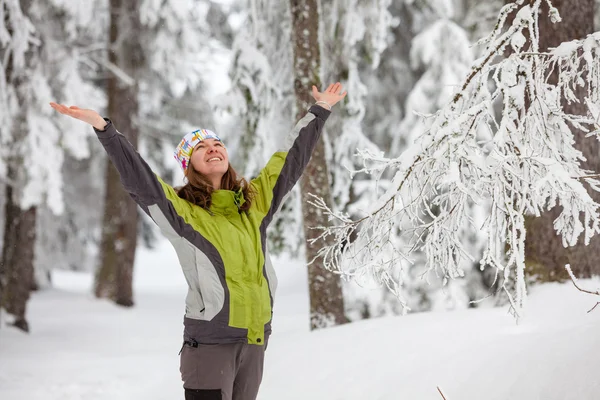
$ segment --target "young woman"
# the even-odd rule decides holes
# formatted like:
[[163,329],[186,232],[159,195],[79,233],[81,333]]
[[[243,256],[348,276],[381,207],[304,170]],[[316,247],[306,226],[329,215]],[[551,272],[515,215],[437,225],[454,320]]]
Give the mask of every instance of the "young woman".
[[229,163],[228,152],[222,140],[213,132],[203,129],[187,134],[176,149],[175,156],[188,180],[184,187],[176,190],[157,177],[128,141],[116,129],[109,119],[103,119],[96,111],[50,103],[58,112],[83,121],[93,126],[98,137],[120,175],[123,186],[142,209],[151,217],[175,248],[188,285],[184,322],[184,341],[181,353],[180,367],[186,400],[255,400],[262,379],[264,353],[271,330],[272,308],[276,285],[276,277],[266,250],[266,230],[287,195],[303,173],[332,107],[345,97],[339,81],[321,93],[313,85],[312,94],[316,102],[287,137],[285,148],[275,153],[257,177],[249,182],[238,176]]

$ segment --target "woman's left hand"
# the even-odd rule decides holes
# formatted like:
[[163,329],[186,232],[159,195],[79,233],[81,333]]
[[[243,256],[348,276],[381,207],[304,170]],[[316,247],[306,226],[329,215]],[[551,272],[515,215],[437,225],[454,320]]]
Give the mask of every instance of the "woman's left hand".
[[312,95],[316,101],[321,101],[326,103],[332,107],[344,98],[348,94],[345,91],[341,94],[342,87],[341,83],[339,82],[330,85],[324,92],[319,92],[316,86],[313,85],[312,90]]

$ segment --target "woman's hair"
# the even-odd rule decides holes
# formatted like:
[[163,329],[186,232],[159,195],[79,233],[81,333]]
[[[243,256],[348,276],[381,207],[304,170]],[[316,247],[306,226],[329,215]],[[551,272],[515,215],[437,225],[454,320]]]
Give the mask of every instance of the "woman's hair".
[[[188,182],[182,187],[176,189],[179,197],[203,208],[208,210],[211,205],[211,195],[214,190],[210,182],[205,175],[197,171],[190,165],[185,174]],[[223,176],[221,180],[221,189],[237,192],[241,189],[245,202],[239,207],[240,211],[246,211],[250,209],[255,192],[252,186],[243,178],[239,178],[233,167],[229,164],[228,169]]]

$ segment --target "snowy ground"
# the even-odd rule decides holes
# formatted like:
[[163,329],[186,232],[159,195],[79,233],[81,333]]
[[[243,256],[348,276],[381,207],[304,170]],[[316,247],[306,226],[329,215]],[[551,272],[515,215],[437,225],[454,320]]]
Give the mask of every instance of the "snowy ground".
[[[528,315],[518,327],[504,308],[416,314],[403,317],[372,320],[311,333],[307,330],[308,308],[305,270],[297,263],[278,259],[280,282],[275,313],[274,331],[267,354],[265,375],[259,400],[367,399],[371,400],[442,399],[435,386],[440,386],[448,400],[517,400],[600,399],[600,310],[586,313],[595,303],[594,297],[577,292],[570,284],[551,284],[536,288],[529,299]],[[90,297],[91,276],[57,271],[54,275],[55,288],[34,295],[28,310],[33,333],[25,335],[6,327],[0,328],[0,400],[162,400],[183,398],[178,367],[185,285],[171,250],[165,244],[155,253],[140,251],[136,268],[136,308],[127,310]],[[580,282],[592,288],[600,287],[600,280]]]

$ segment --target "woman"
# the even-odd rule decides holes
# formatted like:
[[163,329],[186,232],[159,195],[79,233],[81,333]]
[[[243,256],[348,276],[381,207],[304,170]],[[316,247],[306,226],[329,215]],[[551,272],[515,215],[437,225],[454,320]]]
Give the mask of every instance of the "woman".
[[175,156],[183,169],[188,183],[177,191],[157,177],[128,141],[116,129],[111,122],[93,111],[51,103],[52,107],[61,113],[83,121],[93,126],[98,137],[120,175],[122,184],[136,202],[156,223],[175,248],[188,285],[184,323],[184,342],[181,353],[181,371],[186,400],[252,400],[256,398],[263,372],[264,353],[271,330],[272,309],[276,280],[266,249],[266,230],[286,196],[300,177],[308,162],[332,107],[345,97],[339,82],[331,85],[322,93],[313,86],[312,95],[317,101],[297,124],[286,140],[286,148],[275,153],[257,177],[249,182],[239,178],[229,163],[227,150],[221,139],[211,131],[201,129],[186,135],[176,149]]

